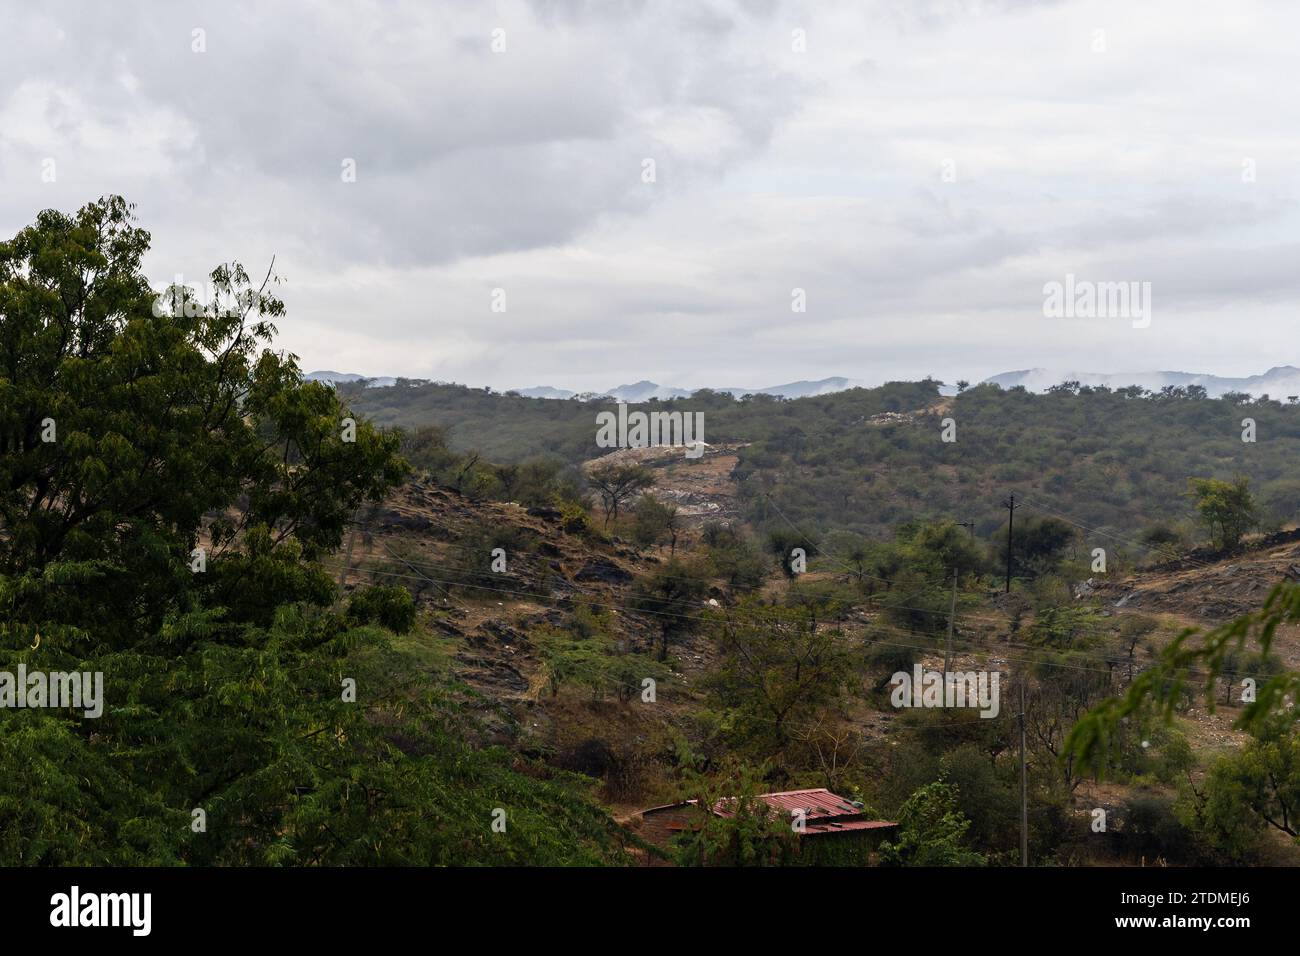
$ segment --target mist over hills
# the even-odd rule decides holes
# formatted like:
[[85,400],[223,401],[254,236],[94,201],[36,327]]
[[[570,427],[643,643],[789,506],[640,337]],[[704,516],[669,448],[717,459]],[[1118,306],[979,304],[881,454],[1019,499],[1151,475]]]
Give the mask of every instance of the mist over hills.
[[[1018,387],[1040,393],[1063,382],[1074,381],[1086,386],[1116,388],[1139,386],[1153,392],[1169,387],[1202,386],[1212,399],[1233,392],[1284,399],[1300,393],[1300,368],[1287,365],[1274,367],[1259,375],[1236,377],[1178,371],[1157,370],[1105,373],[1039,368],[1003,372],[982,380],[1007,389]],[[576,398],[610,398],[629,403],[689,397],[696,390],[643,381],[620,385],[602,392],[580,392],[560,387],[544,385],[509,390],[524,397],[557,400]],[[721,387],[712,389],[738,398],[746,394],[764,394],[790,399],[830,394],[856,387],[873,387],[871,382],[839,376],[816,380],[803,380],[761,388]],[[352,383],[365,380],[368,387],[392,387],[398,380],[391,376],[369,377],[358,374],[323,370],[307,373],[307,379],[334,383]],[[956,388],[949,383],[940,388],[942,394],[955,394]]]
[[[788,398],[796,398],[833,393],[865,384],[842,377],[831,377],[814,381],[803,380],[774,386],[757,388],[745,387],[720,387],[712,390],[728,393],[738,398],[746,394],[764,394]],[[696,390],[662,385],[646,380],[622,385],[597,394],[598,397],[608,397],[630,403],[644,402],[654,398],[662,400],[688,397]],[[512,390],[525,397],[567,399],[579,394],[569,390],[547,386]]]
[[308,373],[304,377],[310,381],[320,381],[332,384],[344,384],[362,381],[367,381],[367,387],[389,387],[396,384],[396,378],[387,376],[373,377],[366,376],[356,373],[342,373],[330,370],[321,370]]
[[1021,386],[1032,392],[1041,392],[1065,381],[1077,381],[1080,385],[1119,388],[1137,385],[1155,393],[1168,386],[1181,387],[1197,385],[1205,388],[1209,397],[1216,398],[1232,392],[1245,393],[1255,397],[1267,395],[1275,399],[1284,399],[1292,395],[1300,395],[1300,368],[1287,365],[1272,368],[1262,374],[1245,377],[1230,377],[1178,371],[1145,371],[1109,373],[1078,372],[1039,368],[1001,373],[984,380],[1005,389]]
[[[587,398],[611,398],[628,403],[639,403],[654,399],[665,400],[688,397],[697,390],[663,385],[645,379],[634,383],[620,385],[602,392],[581,392],[547,385],[507,390],[523,397],[562,400],[578,397]],[[762,388],[736,387],[712,388],[717,392],[728,393],[738,398],[746,394],[764,394],[788,398],[797,398],[834,393],[856,387],[867,387],[866,383],[841,377],[830,377],[814,381],[799,381]],[[306,379],[334,384],[366,381],[367,387],[384,388],[396,384],[397,379],[389,376],[371,378],[357,373],[342,373],[330,370],[307,372]],[[429,380],[411,380],[427,384]]]

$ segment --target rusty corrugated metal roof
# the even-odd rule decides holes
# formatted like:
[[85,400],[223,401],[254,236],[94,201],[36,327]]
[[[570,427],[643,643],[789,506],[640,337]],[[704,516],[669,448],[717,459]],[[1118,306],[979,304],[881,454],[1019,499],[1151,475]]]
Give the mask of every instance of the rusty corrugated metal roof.
[[[773,793],[760,793],[757,798],[782,817],[793,816],[800,810],[804,812],[802,836],[823,836],[863,830],[888,830],[899,825],[886,819],[863,819],[863,808],[821,786],[812,790],[790,790]],[[681,803],[656,806],[642,810],[640,815],[697,804],[696,800],[686,800]],[[731,817],[732,813],[728,806],[736,800],[719,800],[714,806],[714,812],[720,817]],[[671,830],[689,830],[689,823],[681,822],[668,825]]]
[[886,821],[862,820],[845,820],[839,821],[822,819],[817,821],[808,820],[804,835],[811,835],[849,831],[869,830],[896,827],[898,823]]
[[816,788],[763,794],[758,797],[773,808],[788,814],[801,810],[805,811],[809,820],[815,818],[854,815],[862,813],[862,808],[824,788]]
[[[892,822],[860,819],[864,809],[824,788],[814,788],[761,794],[757,797],[783,816],[792,815],[802,809],[805,813],[806,833],[826,833],[850,830],[864,830],[897,826]],[[729,805],[735,800],[724,799],[717,802],[712,809],[715,814],[726,817],[732,815]],[[695,805],[695,799],[680,803],[645,809],[642,814],[683,806]]]

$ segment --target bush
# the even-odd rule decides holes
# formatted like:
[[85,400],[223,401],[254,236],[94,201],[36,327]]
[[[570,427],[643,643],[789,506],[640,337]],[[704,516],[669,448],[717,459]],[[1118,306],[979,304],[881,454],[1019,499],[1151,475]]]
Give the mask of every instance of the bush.
[[1134,861],[1141,859],[1149,863],[1157,859],[1172,863],[1195,862],[1195,836],[1176,815],[1173,799],[1155,795],[1139,794],[1130,798],[1121,811],[1119,825],[1115,833],[1118,849]]
[[725,580],[729,588],[744,590],[756,588],[764,582],[768,569],[766,558],[749,538],[744,537],[732,528],[711,522],[703,527],[701,539],[707,550],[707,564],[712,574]]
[[865,661],[868,672],[880,676],[874,689],[879,690],[884,688],[894,673],[901,671],[910,672],[917,659],[917,649],[911,646],[907,646],[897,641],[877,641],[869,646],[866,652]]
[[375,623],[397,634],[406,634],[414,626],[416,615],[415,603],[408,591],[400,586],[376,585],[354,592],[349,601],[347,616],[349,623],[360,625]]
[[965,847],[965,835],[971,824],[960,809],[958,787],[942,779],[919,788],[905,803],[899,814],[899,826],[895,840],[882,844],[881,852],[882,865],[903,866],[980,866],[986,864],[985,856]]
[[632,539],[642,549],[650,548],[670,539],[674,552],[680,529],[680,525],[675,504],[662,502],[647,493],[637,500],[633,510],[634,518],[632,528]]
[[562,530],[568,534],[584,537],[592,531],[587,511],[581,503],[573,501],[567,501],[562,504],[560,522]]

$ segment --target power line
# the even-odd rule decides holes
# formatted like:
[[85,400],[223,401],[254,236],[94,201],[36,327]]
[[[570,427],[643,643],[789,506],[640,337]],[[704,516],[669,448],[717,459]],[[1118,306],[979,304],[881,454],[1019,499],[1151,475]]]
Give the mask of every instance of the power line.
[[[435,579],[421,573],[414,563],[396,554],[384,543],[385,549],[404,564],[418,572],[420,579],[436,584],[460,585],[482,590],[494,590],[534,597],[543,600],[553,600],[553,598],[528,592],[489,588],[481,585],[474,585],[461,581],[448,581]],[[788,518],[775,502],[771,500],[771,494],[763,493],[783,520],[808,543],[820,552],[822,548]],[[916,610],[918,613],[933,614],[943,613],[940,609],[922,608],[906,605],[890,604],[891,608]],[[606,605],[634,615],[639,614],[657,614],[662,615],[670,612],[637,611],[622,605]],[[1110,633],[1110,629],[1097,626],[1080,626],[1074,630],[1086,633]],[[597,593],[570,582],[566,577],[565,582],[566,587],[578,593],[590,594]],[[996,625],[1001,625],[1007,622],[993,618],[984,618],[971,615],[968,619]],[[1008,642],[1008,646],[1019,646],[1025,649],[1038,651],[1038,647],[1031,645],[1012,645]],[[1043,609],[1039,614],[1055,610],[1061,610],[1070,607],[1065,605],[1053,608]],[[1013,512],[1015,506],[1014,497],[1010,497],[1007,503]],[[673,615],[678,617],[695,620],[701,619],[691,615]],[[845,566],[841,566],[851,574],[857,574],[856,570]],[[877,580],[889,582],[885,579],[874,576],[870,576]],[[1088,530],[1085,526],[1072,521],[1071,523]],[[911,597],[923,592],[915,592]],[[471,550],[466,547],[460,550]],[[466,570],[482,570],[476,568]],[[760,590],[757,586],[752,590]]]
[[[498,589],[492,588],[482,585],[475,585],[460,581],[447,581],[440,579],[431,578],[421,573],[418,578],[432,583],[437,584],[443,583],[453,585],[459,584],[465,587],[469,587],[482,590],[495,590],[510,593],[534,597],[543,600],[554,600],[553,598],[530,592],[514,591],[507,589]],[[672,616],[696,621],[707,620],[694,615],[675,615],[670,612],[659,612],[648,610],[637,610],[629,608],[624,605],[600,605],[595,602],[588,602],[593,606],[603,606],[623,611],[634,616],[641,614],[648,614],[660,616]],[[565,578],[565,585],[573,591],[581,594],[588,595],[598,593],[583,588],[579,585],[574,584]],[[1099,627],[1095,627],[1082,626],[1075,629],[1084,633],[1111,633],[1108,628]],[[1008,640],[1006,643],[1008,647],[1018,647],[1025,650],[1034,651],[1040,651],[1044,649],[1036,645],[1017,644],[1013,643]],[[942,613],[942,611],[931,609],[916,608],[905,605],[891,605],[892,608],[906,608],[929,614]],[[994,619],[971,616],[969,619],[976,620],[997,625],[1005,622]],[[1049,611],[1064,609],[1069,606],[1059,606],[1052,608],[1044,609],[1041,613],[1046,613]],[[1238,676],[1236,672],[1222,672],[1221,676]],[[1108,674],[1110,665],[1108,664],[1106,672],[1095,668],[1089,669],[1099,673],[1104,672]],[[809,539],[804,535],[806,541],[816,547],[816,543]],[[912,646],[921,649],[929,649],[918,645],[899,645],[902,646]],[[969,646],[979,646],[970,641],[963,641]],[[791,523],[791,525],[797,533],[803,534],[798,528]],[[410,567],[412,563],[404,559],[399,559]],[[1078,670],[1077,665],[1055,665],[1058,666],[1071,666]],[[1104,662],[1108,658],[1092,658]],[[894,633],[907,633],[897,629],[896,628]],[[479,568],[468,569],[469,570],[479,571]],[[879,629],[881,625],[873,625]],[[1044,662],[1034,661],[1034,663],[1046,663]],[[876,643],[887,643],[889,642],[878,642]],[[404,576],[408,578],[411,576]]]
[[1012,531],[1013,527],[1014,513],[1016,507],[1014,493],[1012,493],[1005,502],[1008,512],[1007,554],[1006,563],[1006,570],[1005,593],[1010,593],[1012,572],[1013,537]]
[[[482,565],[454,565],[443,562],[433,565],[411,560],[389,551],[395,558],[410,566],[431,567],[441,570],[455,570],[473,573],[484,571]],[[941,615],[947,613],[941,609],[927,608],[890,601],[888,607],[933,615]],[[760,593],[768,589],[770,581],[758,585],[726,584],[728,590]],[[975,615],[966,615],[968,620],[999,626],[1009,623],[1008,619]],[[441,546],[452,550],[478,554],[482,550],[463,546],[445,544]],[[889,579],[864,573],[863,576],[893,586]],[[666,580],[686,580],[690,575],[661,575]],[[516,559],[532,559],[536,556],[527,552],[516,552]],[[569,586],[575,590],[592,592],[578,584],[569,582]],[[556,573],[551,569],[531,568],[539,573]],[[909,594],[906,600],[924,593],[923,589]],[[856,577],[858,572],[854,569],[845,567],[846,572]],[[820,548],[815,542],[807,541],[815,548]],[[938,586],[937,578],[933,583]]]
[[1031,498],[1028,505],[1035,510],[1045,512],[1089,533],[1105,537],[1144,550],[1150,550],[1167,555],[1203,570],[1213,569],[1213,563],[1200,561],[1189,557],[1179,555],[1175,552],[1148,546],[1141,543],[1104,530],[1090,527],[1079,522],[1067,515],[1051,508]]
[[[449,564],[445,562],[431,564],[414,561],[396,554],[390,550],[390,554],[410,568],[430,568],[440,571],[459,571],[467,573],[484,573],[483,565]],[[942,608],[927,608],[885,599],[884,604],[886,610],[905,610],[926,615],[937,616],[947,614]],[[1010,617],[995,617],[969,613],[964,615],[965,620],[995,627],[1002,627],[1011,624]],[[1072,628],[1076,633],[1110,635],[1114,633],[1113,629],[1101,624],[1077,624]],[[526,563],[537,558],[532,554],[524,551],[513,559],[525,561],[525,567],[537,574],[559,574],[554,569],[534,567]],[[728,590],[761,593],[771,585],[768,581],[761,585],[727,585]],[[564,578],[566,588],[578,593],[599,595],[600,592]],[[1039,609],[1035,613],[1038,618],[1052,612],[1074,609],[1077,605],[1056,605],[1051,607]],[[481,553],[479,549],[453,545],[442,545],[452,550],[470,553]],[[688,575],[663,575],[668,580],[685,580]],[[903,601],[923,593],[925,589],[911,593]],[[885,579],[867,575],[872,578],[890,583]],[[809,540],[810,544],[817,548],[816,543]]]
[[[496,588],[451,580],[433,578],[426,575],[412,575],[368,569],[359,569],[362,573],[391,578],[418,580],[533,598],[546,603],[557,603],[567,598],[512,589]],[[1033,658],[1005,656],[1000,659],[1008,663],[1020,663],[1033,666],[1109,675],[1113,675],[1115,667],[1090,667],[1079,664]],[[634,617],[647,615],[693,621],[699,623],[712,623],[714,619],[703,616],[633,608],[620,604],[587,602],[588,606],[604,608],[622,612]],[[862,630],[833,639],[843,642],[851,637],[866,638],[878,632],[894,636],[913,636],[899,628],[873,621]],[[868,643],[907,649],[936,652],[934,645],[894,642],[873,638]],[[957,643],[998,656],[996,648],[956,639]],[[1020,650],[1049,651],[1053,649],[1020,644],[1006,645]],[[1184,671],[1187,675],[1208,676],[1208,672],[1189,668]],[[1220,671],[1219,677],[1240,677],[1241,672]],[[753,617],[741,617],[742,622],[753,624],[759,619]],[[1101,662],[1104,658],[1086,658]],[[1071,652],[1085,657],[1081,652]],[[1121,662],[1115,659],[1116,667]]]

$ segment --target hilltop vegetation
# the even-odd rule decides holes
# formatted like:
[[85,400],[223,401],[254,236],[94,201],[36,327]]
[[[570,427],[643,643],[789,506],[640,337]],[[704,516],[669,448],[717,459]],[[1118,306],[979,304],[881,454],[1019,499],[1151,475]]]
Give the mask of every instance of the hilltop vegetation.
[[[1143,548],[1121,545],[1149,532],[1169,542],[1198,535],[1188,479],[1247,477],[1265,527],[1285,525],[1300,517],[1300,479],[1292,467],[1300,457],[1300,404],[1237,395],[1211,400],[1195,387],[1150,394],[1136,388],[1113,390],[1066,385],[1042,395],[989,385],[966,389],[954,398],[941,400],[936,382],[926,380],[793,400],[699,392],[690,398],[635,407],[704,412],[706,441],[737,443],[740,462],[734,473],[749,522],[768,529],[788,519],[815,537],[835,530],[887,536],[899,522],[945,518],[972,522],[981,537],[1005,523],[1004,497],[1013,492],[1043,516],[1058,510],[1095,532],[1097,544],[1141,556]],[[414,427],[436,425],[444,429],[449,447],[501,463],[544,460],[572,465],[597,456],[595,414],[605,405],[571,400],[531,399],[448,385],[401,385],[393,388],[349,391],[351,400],[377,423]],[[955,422],[955,442],[942,441],[943,419]],[[1254,420],[1254,442],[1242,441],[1244,418]]]

